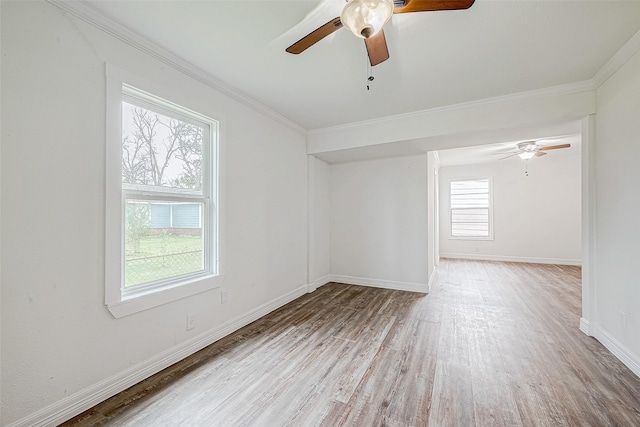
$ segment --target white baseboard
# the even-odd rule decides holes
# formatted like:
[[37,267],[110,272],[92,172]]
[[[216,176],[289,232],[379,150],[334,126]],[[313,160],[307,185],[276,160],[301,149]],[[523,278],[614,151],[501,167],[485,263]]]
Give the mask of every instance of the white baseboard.
[[415,292],[428,293],[428,285],[419,283],[403,282],[366,278],[341,275],[332,275],[330,277],[332,282],[366,286],[389,289]]
[[429,278],[427,286],[428,291],[430,292],[437,273],[437,265],[434,265],[433,270]]
[[594,336],[594,332],[593,324],[586,319],[584,318],[580,318],[580,324],[579,329],[585,334],[592,337]]
[[331,277],[330,275],[326,275],[322,277],[315,280],[307,285],[307,292],[312,292],[316,290],[318,288],[330,282],[331,282]]
[[636,376],[640,377],[640,357],[632,352],[615,338],[607,331],[600,327],[596,328],[594,337],[599,341],[631,370]]
[[595,338],[601,343],[615,356],[637,376],[640,377],[640,356],[635,354],[610,334],[607,330],[596,324],[592,323],[581,317],[580,324],[580,330],[587,335]]
[[9,425],[6,427],[48,426],[57,425],[77,415],[116,394],[159,372],[177,362],[284,305],[307,293],[308,285],[303,285],[284,295],[260,306],[217,327],[202,333],[102,381],[67,397]]
[[496,255],[474,254],[443,253],[442,253],[440,255],[441,258],[465,259],[474,260],[492,261],[515,262],[528,263],[561,265],[582,266],[582,260],[572,259],[548,258],[526,257],[520,257]]

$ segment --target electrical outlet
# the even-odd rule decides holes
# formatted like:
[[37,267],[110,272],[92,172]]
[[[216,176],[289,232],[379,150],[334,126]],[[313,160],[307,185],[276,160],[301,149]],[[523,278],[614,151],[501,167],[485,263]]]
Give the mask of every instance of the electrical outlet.
[[229,295],[228,294],[228,290],[224,288],[222,288],[221,291],[220,296],[221,294],[221,304],[224,304],[228,302]]
[[625,311],[621,311],[620,314],[620,324],[623,329],[626,329],[627,327],[627,312]]
[[187,330],[191,330],[195,328],[195,315],[187,315],[186,331]]

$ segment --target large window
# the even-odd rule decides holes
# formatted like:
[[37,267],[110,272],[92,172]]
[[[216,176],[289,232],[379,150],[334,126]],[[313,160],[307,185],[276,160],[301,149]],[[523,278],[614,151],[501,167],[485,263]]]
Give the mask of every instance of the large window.
[[451,238],[474,239],[492,239],[491,202],[491,180],[488,178],[479,178],[477,179],[453,180],[450,183],[450,200]]
[[107,162],[107,231],[106,302],[113,314],[118,317],[217,286],[214,279],[219,275],[218,190],[218,123],[212,119],[115,79],[110,79],[111,92],[107,102],[112,116],[108,121]]

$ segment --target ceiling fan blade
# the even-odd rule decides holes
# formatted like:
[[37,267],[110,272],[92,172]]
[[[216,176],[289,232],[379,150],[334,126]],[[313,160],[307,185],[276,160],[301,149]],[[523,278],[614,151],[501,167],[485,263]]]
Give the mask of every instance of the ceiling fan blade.
[[498,160],[502,160],[516,156],[522,153],[518,152],[513,154],[512,154],[508,156],[501,158]]
[[406,0],[406,4],[404,6],[395,8],[393,13],[403,13],[427,11],[450,10],[454,10],[467,9],[472,6],[475,0]]
[[365,43],[367,50],[371,66],[377,65],[389,59],[389,54],[383,28],[377,34],[372,37],[365,39]]
[[304,51],[327,36],[343,27],[340,17],[337,17],[318,28],[293,44],[286,49],[287,52],[294,54],[298,54]]
[[545,155],[548,154],[542,151],[538,151],[536,152],[535,152],[534,156],[536,157],[540,157]]
[[554,150],[555,149],[568,148],[572,145],[569,144],[563,144],[559,145],[542,147],[538,148],[542,151]]

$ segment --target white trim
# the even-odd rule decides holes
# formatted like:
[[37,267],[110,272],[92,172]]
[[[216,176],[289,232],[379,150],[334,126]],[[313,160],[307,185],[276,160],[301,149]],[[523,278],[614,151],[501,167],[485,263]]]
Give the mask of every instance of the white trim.
[[583,333],[589,336],[594,336],[594,329],[589,321],[583,317],[580,318],[580,323],[579,328]]
[[302,285],[287,294],[262,305],[217,327],[198,335],[110,377],[12,423],[8,427],[44,426],[57,425],[77,415],[116,394],[155,374],[190,355],[232,333],[303,295],[307,292],[307,285]]
[[464,259],[473,260],[490,261],[513,262],[543,264],[564,265],[581,266],[583,261],[576,259],[545,258],[531,257],[521,257],[497,255],[472,254],[444,253],[440,253],[440,258]]
[[597,317],[596,277],[595,273],[596,265],[596,190],[595,121],[594,115],[590,115],[581,120],[581,202],[581,257],[583,262],[582,275],[582,316],[585,320],[589,319],[595,321]]
[[105,63],[106,85],[106,183],[105,204],[106,208],[105,227],[105,305],[115,318],[119,318],[219,287],[224,283],[223,240],[224,223],[221,210],[225,205],[222,195],[224,188],[221,168],[224,164],[222,149],[224,142],[220,134],[224,124],[223,118],[213,119],[195,112],[195,119],[203,121],[210,129],[210,144],[203,154],[210,158],[208,163],[214,170],[208,181],[203,182],[203,198],[209,197],[209,202],[199,197],[195,200],[204,204],[209,226],[203,232],[215,237],[215,241],[209,243],[209,247],[205,249],[205,259],[213,259],[214,266],[209,265],[205,272],[195,274],[190,277],[183,276],[153,288],[154,292],[145,292],[141,286],[139,294],[128,294],[122,291],[123,269],[124,234],[123,205],[127,194],[122,187],[121,176],[122,154],[121,133],[122,119],[121,115],[123,94],[126,92],[134,96],[142,96],[144,100],[157,102],[160,97],[160,109],[177,109],[177,115],[188,114],[194,111],[189,105],[178,105],[166,99],[174,98],[156,87],[155,83],[148,81],[111,64]]
[[[166,304],[204,292],[219,288],[225,281],[224,275],[210,275],[208,276],[199,276],[190,281],[183,280],[172,287],[153,289],[147,294],[127,297],[120,297],[120,299],[112,301],[107,301],[105,304],[113,317],[117,319],[136,313]],[[111,290],[113,288],[108,286],[107,290]]]
[[376,279],[341,275],[332,275],[329,276],[332,282],[373,287],[380,288],[413,292],[428,293],[428,288],[427,284],[406,282],[393,281]]
[[316,274],[316,253],[315,246],[316,238],[315,227],[316,223],[315,206],[316,193],[315,188],[316,181],[315,176],[315,157],[308,154],[307,159],[307,282],[311,284],[314,279],[311,278]]
[[600,342],[615,356],[633,372],[636,376],[640,377],[640,357],[634,353],[616,339],[606,330],[596,325],[594,336]]
[[178,56],[140,36],[127,28],[104,16],[83,2],[78,1],[46,0],[50,4],[114,37],[119,40],[190,77],[224,95],[276,121],[301,135],[306,135],[306,130],[296,123],[210,74],[196,67]]
[[635,35],[630,38],[609,60],[594,76],[591,81],[593,89],[597,89],[621,67],[637,53],[640,52],[640,30]]
[[435,281],[437,274],[438,266],[434,264],[434,267],[429,278],[427,285],[428,292],[431,292],[432,286]]
[[326,275],[322,277],[315,280],[307,285],[307,292],[311,293],[315,291],[316,289],[329,283],[332,281],[330,275]]
[[587,335],[595,338],[608,350],[626,366],[637,376],[640,377],[640,356],[635,354],[628,348],[620,342],[610,333],[599,325],[597,324],[592,324],[587,320],[581,317],[580,324],[580,330]]

